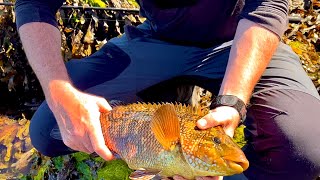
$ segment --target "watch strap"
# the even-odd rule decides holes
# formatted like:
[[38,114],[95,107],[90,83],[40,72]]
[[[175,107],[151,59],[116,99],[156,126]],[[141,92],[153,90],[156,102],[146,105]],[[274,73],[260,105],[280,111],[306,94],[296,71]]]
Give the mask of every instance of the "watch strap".
[[222,106],[227,106],[235,108],[238,111],[240,118],[241,123],[243,123],[246,117],[246,114],[247,112],[245,103],[239,98],[237,96],[231,95],[218,95],[211,104],[210,107],[210,109],[213,109]]

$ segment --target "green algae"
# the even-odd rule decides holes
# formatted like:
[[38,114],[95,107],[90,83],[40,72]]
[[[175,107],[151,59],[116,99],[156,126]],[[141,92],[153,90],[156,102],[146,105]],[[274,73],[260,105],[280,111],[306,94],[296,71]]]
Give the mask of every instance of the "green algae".
[[243,125],[241,125],[237,128],[236,128],[233,139],[234,142],[238,144],[237,145],[241,148],[245,145],[246,145],[247,141],[245,139],[244,132],[245,126]]
[[104,164],[104,166],[97,171],[98,177],[99,180],[103,179],[104,180],[129,180],[129,175],[133,172],[127,165],[123,160],[112,160],[114,161],[109,161]]

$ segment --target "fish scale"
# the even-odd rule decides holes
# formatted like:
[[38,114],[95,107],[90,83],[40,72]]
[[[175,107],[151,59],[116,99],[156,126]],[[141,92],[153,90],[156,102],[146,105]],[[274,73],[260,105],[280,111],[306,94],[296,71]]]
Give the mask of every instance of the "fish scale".
[[[170,177],[177,174],[192,179],[197,176],[230,175],[244,171],[239,172],[239,167],[232,163],[223,159],[223,155],[230,159],[231,155],[235,162],[241,162],[246,170],[248,162],[240,148],[223,131],[220,127],[203,130],[195,129],[196,121],[204,115],[198,110],[186,105],[178,104],[161,103],[157,104],[145,103],[134,103],[134,104],[115,106],[112,111],[101,114],[100,119],[102,129],[106,144],[110,149],[118,154],[128,165],[131,169],[158,172],[161,177]],[[170,149],[161,141],[161,137],[175,132],[175,123],[179,124],[177,140],[169,143]],[[157,118],[169,118],[152,125],[152,121],[158,122],[154,115],[161,113]],[[212,139],[218,136],[222,143],[218,146]],[[159,126],[160,135],[151,128],[151,126]],[[177,122],[171,119],[174,115],[178,118]],[[239,156],[234,158],[232,154]],[[163,122],[168,123],[161,126]],[[165,142],[168,138],[163,138]]]

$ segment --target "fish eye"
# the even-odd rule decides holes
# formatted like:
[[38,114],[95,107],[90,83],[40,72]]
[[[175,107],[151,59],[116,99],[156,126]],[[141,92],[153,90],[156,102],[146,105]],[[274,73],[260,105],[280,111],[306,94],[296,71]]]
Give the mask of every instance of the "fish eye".
[[214,137],[213,140],[216,144],[221,144],[221,142],[220,138],[216,137]]

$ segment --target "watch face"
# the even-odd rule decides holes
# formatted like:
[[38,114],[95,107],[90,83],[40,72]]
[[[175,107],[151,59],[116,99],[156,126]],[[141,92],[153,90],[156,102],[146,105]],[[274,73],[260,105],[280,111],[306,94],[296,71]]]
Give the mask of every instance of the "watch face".
[[223,104],[232,106],[236,104],[238,100],[236,100],[238,99],[231,96],[225,96],[221,98],[221,103]]

